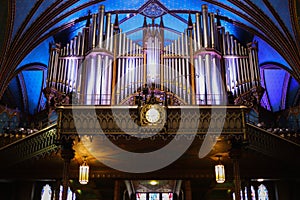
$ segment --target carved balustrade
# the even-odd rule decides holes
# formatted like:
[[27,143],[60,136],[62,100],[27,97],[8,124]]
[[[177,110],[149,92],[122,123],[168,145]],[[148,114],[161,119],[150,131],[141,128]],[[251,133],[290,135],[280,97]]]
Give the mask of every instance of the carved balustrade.
[[[263,129],[257,127],[251,124],[246,124],[246,130],[247,134],[248,142],[247,148],[251,149],[255,151],[260,152],[264,154],[272,157],[276,157],[283,160],[290,159],[292,158],[292,162],[296,161],[298,156],[300,152],[300,145],[290,140],[288,140],[278,135],[269,132]],[[291,156],[286,156],[289,155],[293,155],[291,154],[295,155],[295,157]]]
[[2,167],[4,167],[18,163],[23,161],[29,159],[36,157],[43,157],[49,154],[58,150],[58,146],[56,144],[57,134],[56,123],[50,126],[37,132],[16,141],[10,144],[0,148],[0,157],[3,164]]

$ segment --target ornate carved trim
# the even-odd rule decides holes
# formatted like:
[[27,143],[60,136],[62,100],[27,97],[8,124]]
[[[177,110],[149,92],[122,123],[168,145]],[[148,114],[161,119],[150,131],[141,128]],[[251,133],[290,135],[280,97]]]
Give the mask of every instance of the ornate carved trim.
[[154,127],[145,129],[142,127],[138,126],[139,120],[138,108],[134,106],[62,106],[57,109],[59,118],[58,119],[58,132],[59,138],[76,137],[78,132],[87,135],[99,135],[99,131],[111,135],[134,134],[144,134],[156,132],[163,134],[189,134],[193,132],[191,125],[193,122],[193,118],[199,120],[197,134],[206,134],[210,130],[211,134],[221,132],[224,134],[237,134],[243,135],[244,133],[243,127],[244,107],[236,106],[228,106],[226,109],[226,117],[223,112],[218,112],[218,109],[225,109],[221,106],[178,106],[168,107],[166,113],[166,123],[163,129],[158,130]]
[[0,156],[3,163],[2,167],[9,166],[16,163],[21,162],[28,159],[35,158],[45,157],[53,152],[58,150],[58,146],[56,144],[56,124],[47,128],[32,134],[11,144],[4,147],[0,148]]
[[[300,152],[300,145],[279,136],[266,131],[255,126],[250,124],[246,124],[246,129],[249,142],[248,148],[264,154],[270,156],[278,158],[284,160],[289,159],[293,162],[295,162],[295,158],[299,156]],[[291,154],[295,154],[295,157],[291,156]]]

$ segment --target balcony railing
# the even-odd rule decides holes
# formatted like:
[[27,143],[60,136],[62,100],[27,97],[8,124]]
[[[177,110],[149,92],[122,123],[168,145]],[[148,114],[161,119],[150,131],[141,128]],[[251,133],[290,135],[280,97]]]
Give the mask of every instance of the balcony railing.
[[56,144],[57,134],[56,124],[53,125],[29,135],[0,148],[0,156],[3,166],[8,166],[35,157],[42,157],[45,155],[57,150],[58,146]]
[[298,144],[281,136],[274,134],[256,126],[247,123],[246,125],[246,129],[248,141],[248,148],[264,154],[270,156],[276,157],[283,160],[290,159],[291,159],[291,161],[295,160],[295,158],[291,156],[286,156],[292,154],[299,155],[300,151],[300,144]]

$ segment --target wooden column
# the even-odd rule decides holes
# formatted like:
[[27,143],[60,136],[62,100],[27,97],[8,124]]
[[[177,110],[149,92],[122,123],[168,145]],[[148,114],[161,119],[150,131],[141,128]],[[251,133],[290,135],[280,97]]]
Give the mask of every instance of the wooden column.
[[191,184],[190,180],[186,180],[185,183],[185,200],[192,200],[192,193]]
[[61,146],[62,146],[61,155],[64,161],[63,172],[63,178],[62,183],[63,187],[62,196],[62,200],[67,200],[68,191],[69,181],[70,163],[71,159],[73,159],[75,154],[73,148],[72,150],[73,144],[73,139],[63,140]]
[[119,180],[115,180],[114,189],[114,200],[121,200],[120,191],[120,181]]
[[230,151],[229,155],[233,162],[233,173],[234,178],[235,200],[241,200],[241,184],[240,173],[239,164],[239,160],[241,156],[241,152],[242,144],[243,141],[233,139],[231,142],[232,142],[232,147]]
[[241,200],[241,192],[240,194],[241,187],[240,172],[239,167],[239,163],[238,159],[233,159],[233,165],[234,177],[235,193],[235,199],[237,200]]

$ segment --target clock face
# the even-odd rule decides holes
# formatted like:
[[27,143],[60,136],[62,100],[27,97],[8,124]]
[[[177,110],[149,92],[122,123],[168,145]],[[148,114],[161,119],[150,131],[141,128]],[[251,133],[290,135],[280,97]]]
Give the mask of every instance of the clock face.
[[153,108],[151,108],[146,112],[145,116],[148,122],[153,123],[157,122],[157,120],[158,122],[160,118],[160,114],[158,110],[152,107]]
[[[165,125],[166,121],[166,112],[164,107],[160,105],[156,104],[147,104],[143,106],[140,111],[140,125],[144,127],[155,128],[161,128]],[[148,126],[149,125],[151,126]]]

